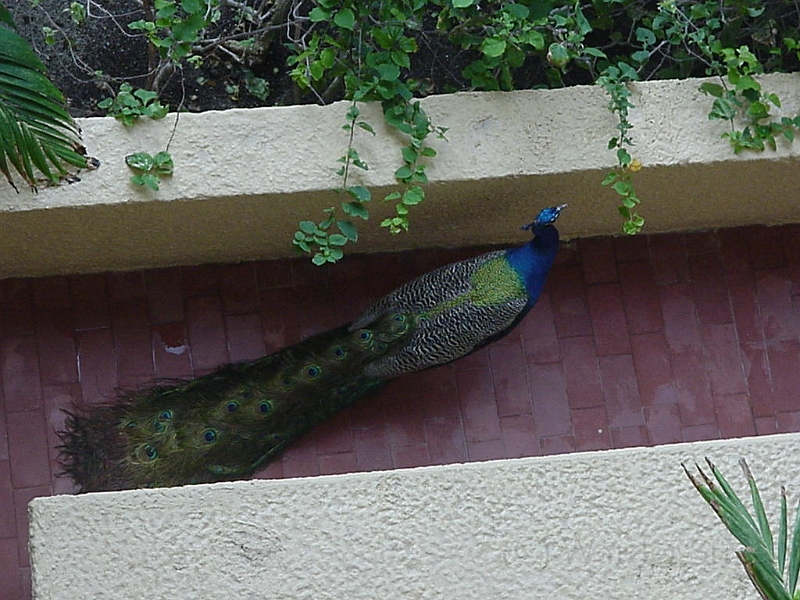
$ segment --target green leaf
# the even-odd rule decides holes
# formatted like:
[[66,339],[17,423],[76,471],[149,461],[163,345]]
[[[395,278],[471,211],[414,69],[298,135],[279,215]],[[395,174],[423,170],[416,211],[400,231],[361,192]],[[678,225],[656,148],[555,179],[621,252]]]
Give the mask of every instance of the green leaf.
[[480,47],[480,48],[484,55],[491,58],[495,58],[500,56],[506,51],[506,41],[502,39],[494,37],[484,39]]
[[474,4],[477,0],[452,0],[452,4],[454,8],[466,8]]
[[413,176],[413,171],[407,166],[402,166],[395,171],[394,175],[397,180],[404,181],[409,179]]
[[328,239],[330,245],[337,246],[341,246],[347,244],[348,238],[341,234],[331,234]]
[[704,82],[699,87],[700,91],[705,94],[710,95],[716,98],[721,98],[724,93],[724,89],[721,85],[713,83],[708,82]]
[[333,19],[334,23],[341,28],[349,30],[353,30],[355,22],[355,16],[353,12],[350,8],[344,8],[336,13]]
[[397,65],[389,63],[380,63],[375,67],[381,79],[382,80],[391,82],[399,80],[400,69]]
[[358,238],[358,232],[356,227],[352,222],[343,220],[337,221],[337,226],[344,236],[349,240],[355,242]]
[[155,165],[153,157],[149,153],[141,152],[126,155],[125,160],[126,164],[131,168],[147,172],[153,169]]
[[330,17],[330,13],[331,12],[320,6],[316,6],[310,11],[308,15],[311,22],[320,22],[328,20]]
[[371,199],[371,193],[369,189],[363,186],[354,185],[347,188],[347,192],[355,199],[360,202],[369,202]]
[[362,202],[355,201],[347,202],[342,204],[343,211],[350,216],[357,217],[366,220],[369,218],[369,212]]
[[421,187],[417,186],[413,186],[404,191],[402,196],[402,200],[403,204],[408,205],[414,205],[418,204],[424,200],[425,194]]
[[307,234],[313,234],[317,232],[318,228],[316,223],[312,221],[304,220],[299,223],[299,227],[301,231]]

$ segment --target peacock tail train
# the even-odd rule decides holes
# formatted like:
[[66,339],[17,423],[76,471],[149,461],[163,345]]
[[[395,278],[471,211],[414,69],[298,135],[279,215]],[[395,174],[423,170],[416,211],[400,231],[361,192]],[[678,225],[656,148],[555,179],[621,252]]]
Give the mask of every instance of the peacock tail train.
[[558,249],[558,233],[553,225],[564,205],[542,210],[530,227],[534,239],[521,247],[495,251],[438,268],[402,286],[378,301],[355,321],[254,361],[229,364],[197,379],[161,383],[122,395],[116,402],[68,412],[60,448],[63,470],[77,482],[83,492],[192,484],[247,478],[277,456],[285,447],[314,426],[398,376],[454,361],[507,334],[532,308],[540,294]]

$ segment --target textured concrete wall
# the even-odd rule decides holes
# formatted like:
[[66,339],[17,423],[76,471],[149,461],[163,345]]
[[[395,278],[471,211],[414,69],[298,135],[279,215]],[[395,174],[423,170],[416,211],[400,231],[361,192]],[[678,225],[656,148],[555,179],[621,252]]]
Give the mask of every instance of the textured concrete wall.
[[757,476],[768,508],[777,508],[779,486],[788,483],[792,504],[799,493],[792,475],[800,469],[800,435],[776,436],[403,470],[275,481],[264,480],[169,489],[37,498],[30,505],[30,544],[35,598],[189,599],[223,596],[232,598],[473,599],[492,597],[511,599],[617,600],[744,599],[756,596],[734,554],[736,544],[682,474],[680,463],[712,456],[738,490],[746,491],[736,460],[745,455]]
[[[278,257],[292,254],[291,237],[300,219],[323,217],[322,209],[337,203],[336,159],[346,151],[347,133],[342,130],[347,104],[339,103],[324,107],[302,106],[185,114],[180,117],[170,150],[175,160],[175,173],[157,193],[130,185],[124,156],[135,151],[161,151],[171,137],[175,115],[127,129],[112,119],[88,119],[81,122],[88,151],[102,161],[101,169],[83,174],[81,183],[43,190],[37,195],[0,185],[0,277],[81,272]],[[374,218],[362,227],[361,252],[432,246],[450,247],[513,242],[527,238],[519,229],[542,206],[569,201],[570,213],[558,224],[568,237],[616,233],[621,230],[615,194],[599,183],[616,158],[606,147],[616,121],[606,107],[608,100],[598,86],[505,93],[467,93],[426,98],[423,103],[436,124],[448,127],[447,140],[431,142],[440,153],[431,163],[428,201],[414,209],[411,234],[392,237],[376,223],[394,209],[373,201]],[[776,153],[733,155],[726,140],[719,139],[729,125],[706,118],[711,100],[698,92],[698,80],[648,82],[632,86],[634,152],[646,168],[635,178],[650,232],[695,229],[756,223],[773,224],[800,221],[800,205],[793,190],[800,189],[799,148],[782,143]],[[363,112],[379,132],[375,138],[360,130],[355,143],[371,170],[356,173],[355,180],[373,187],[377,198],[391,188],[403,141],[395,134],[386,134],[378,106],[365,106]],[[765,88],[780,95],[785,115],[800,113],[800,74],[765,76]]]

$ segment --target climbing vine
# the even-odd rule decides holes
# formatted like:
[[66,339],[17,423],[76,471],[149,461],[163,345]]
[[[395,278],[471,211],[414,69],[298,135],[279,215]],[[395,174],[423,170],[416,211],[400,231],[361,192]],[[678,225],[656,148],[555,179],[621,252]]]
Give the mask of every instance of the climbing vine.
[[[615,165],[600,182],[616,197],[624,232],[635,233],[642,229],[647,206],[636,190],[636,173],[644,167],[636,157],[631,111],[635,110],[628,87],[631,82],[665,78],[712,77],[699,87],[709,100],[709,118],[729,122],[724,136],[734,152],[774,150],[780,141],[792,142],[800,125],[800,116],[777,116],[782,100],[758,81],[760,73],[800,70],[800,13],[792,2],[745,0],[662,0],[656,3],[642,0],[416,0],[141,0],[139,10],[125,12],[106,0],[72,1],[61,16],[48,14],[41,32],[45,46],[65,50],[81,77],[90,77],[106,94],[97,107],[128,121],[144,116],[156,117],[167,104],[176,105],[188,85],[190,108],[209,96],[226,95],[230,103],[247,105],[350,101],[343,125],[349,138],[339,166],[338,200],[325,210],[324,219],[301,221],[292,241],[318,264],[337,261],[370,216],[374,193],[364,185],[358,173],[370,168],[359,153],[359,135],[373,135],[377,128],[362,117],[361,103],[379,102],[390,131],[401,139],[397,154],[396,185],[379,200],[393,204],[392,214],[379,223],[393,234],[409,229],[414,207],[424,200],[428,165],[437,158],[428,140],[444,135],[446,123],[433,123],[418,99],[428,94],[468,90],[507,90],[597,83],[605,90],[617,133],[607,142]],[[105,29],[144,43],[147,70],[123,77],[98,70],[83,59],[71,31],[89,26],[100,18],[113,25]],[[27,3],[44,11],[36,0]]]

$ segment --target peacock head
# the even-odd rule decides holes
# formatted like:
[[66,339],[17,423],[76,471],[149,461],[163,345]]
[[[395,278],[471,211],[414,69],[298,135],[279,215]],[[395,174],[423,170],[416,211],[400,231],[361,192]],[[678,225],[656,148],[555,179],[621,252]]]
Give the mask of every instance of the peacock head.
[[558,206],[550,207],[542,209],[532,223],[523,226],[522,229],[527,230],[553,224],[558,218],[560,214],[567,206],[567,204],[563,204]]

